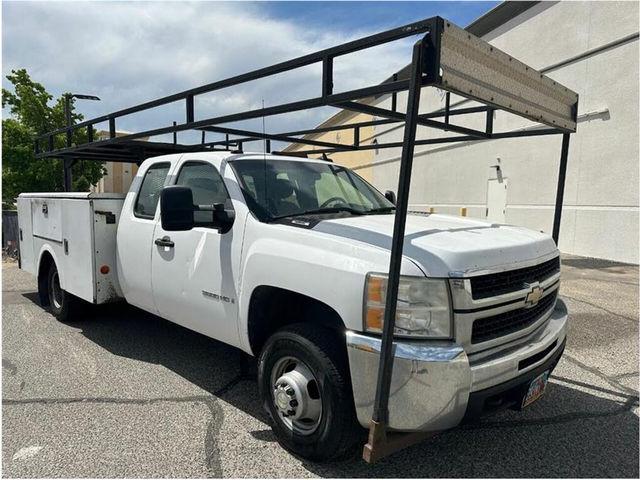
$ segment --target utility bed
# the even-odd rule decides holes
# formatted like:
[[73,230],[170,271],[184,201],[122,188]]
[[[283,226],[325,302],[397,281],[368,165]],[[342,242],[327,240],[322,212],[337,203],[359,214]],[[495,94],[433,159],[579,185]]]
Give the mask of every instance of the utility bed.
[[[116,230],[125,195],[121,194],[80,192],[81,193],[31,193],[21,194],[18,199],[19,239],[20,268],[35,275],[46,274],[48,272],[38,272],[39,259],[45,251],[52,257],[58,267],[62,288],[70,293],[91,303],[100,304],[116,300],[122,297],[117,275],[116,246]],[[87,268],[87,262],[91,262],[91,268]]]

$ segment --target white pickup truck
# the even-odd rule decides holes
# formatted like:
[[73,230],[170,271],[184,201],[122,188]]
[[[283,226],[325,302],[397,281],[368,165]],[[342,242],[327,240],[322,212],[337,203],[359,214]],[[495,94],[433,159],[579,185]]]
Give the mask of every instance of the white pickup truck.
[[[61,322],[69,318],[80,301],[103,303],[123,298],[130,304],[259,357],[259,390],[279,442],[295,454],[314,460],[331,459],[348,451],[369,424],[374,400],[394,212],[391,194],[383,195],[353,172],[330,162],[275,155],[222,152],[172,154],[149,159],[143,163],[126,197],[108,194],[21,194],[18,200],[21,268],[37,276],[40,299]],[[560,269],[559,252],[549,235],[527,229],[438,214],[412,214],[408,217],[399,289],[388,425],[393,431],[442,431],[481,414],[506,407],[522,408],[539,398],[564,349],[568,312],[558,296]]]

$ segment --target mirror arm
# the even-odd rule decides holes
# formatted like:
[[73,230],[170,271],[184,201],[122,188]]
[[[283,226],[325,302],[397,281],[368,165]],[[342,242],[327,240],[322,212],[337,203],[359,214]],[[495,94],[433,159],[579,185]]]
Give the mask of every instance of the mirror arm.
[[207,205],[199,205],[195,204],[193,205],[194,211],[214,211],[216,210],[215,205],[217,204]]
[[217,231],[222,234],[228,232],[235,219],[235,213],[233,209],[225,209],[223,202],[210,205],[198,205],[194,204],[194,211],[209,211],[213,212],[213,221],[218,224]]

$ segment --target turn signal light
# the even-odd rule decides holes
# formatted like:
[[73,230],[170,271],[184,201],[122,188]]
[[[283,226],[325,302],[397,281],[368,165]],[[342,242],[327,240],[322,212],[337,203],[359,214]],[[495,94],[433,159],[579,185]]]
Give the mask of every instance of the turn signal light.
[[384,303],[384,294],[386,291],[386,279],[378,276],[370,276],[368,280],[367,287],[367,299],[369,302]]
[[371,307],[366,310],[367,319],[366,317],[366,324],[368,329],[377,330],[382,331],[383,323],[384,312],[384,308],[371,308]]

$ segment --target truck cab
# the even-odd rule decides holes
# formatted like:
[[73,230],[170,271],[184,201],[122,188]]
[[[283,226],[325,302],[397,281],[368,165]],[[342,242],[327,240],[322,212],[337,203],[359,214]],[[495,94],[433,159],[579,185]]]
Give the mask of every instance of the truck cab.
[[[371,419],[379,359],[395,207],[391,201],[351,170],[330,162],[277,155],[210,151],[167,155],[144,161],[124,201],[110,213],[114,216],[114,262],[109,273],[117,275],[117,291],[128,303],[258,357],[259,391],[279,442],[286,448],[309,459],[322,460],[337,457],[353,446]],[[558,296],[560,272],[559,252],[550,236],[540,232],[468,218],[434,214],[410,214],[407,219],[394,337],[394,357],[388,424],[393,431],[434,433],[503,407],[523,408],[539,398],[566,342],[567,310]],[[57,288],[64,292],[56,297],[57,304],[77,302],[69,277],[60,272]],[[31,246],[30,256],[42,259],[42,248]],[[41,289],[55,289],[53,281],[42,281]],[[26,214],[21,214],[20,223],[26,225]]]

